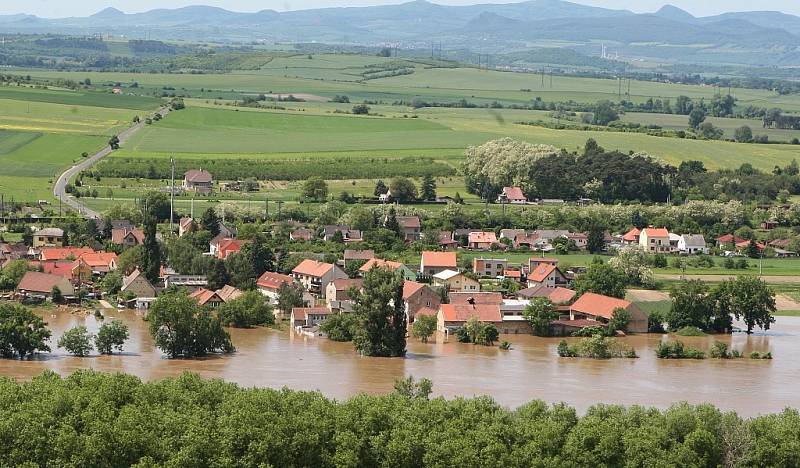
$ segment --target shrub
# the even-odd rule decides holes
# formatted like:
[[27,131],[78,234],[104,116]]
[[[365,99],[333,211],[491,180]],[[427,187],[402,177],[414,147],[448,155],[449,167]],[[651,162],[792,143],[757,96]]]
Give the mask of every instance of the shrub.
[[697,349],[685,346],[683,342],[677,341],[672,342],[660,342],[656,350],[656,356],[660,359],[705,359],[705,353]]
[[560,357],[579,357],[597,359],[624,358],[636,358],[637,356],[634,349],[621,341],[598,334],[589,338],[585,338],[570,346],[564,340],[559,344],[558,353]]
[[734,356],[728,351],[728,346],[724,342],[716,341],[712,347],[709,352],[709,357],[716,359],[728,359]]
[[693,326],[685,326],[676,331],[674,334],[680,336],[694,337],[703,336],[707,336],[707,334],[697,327]]

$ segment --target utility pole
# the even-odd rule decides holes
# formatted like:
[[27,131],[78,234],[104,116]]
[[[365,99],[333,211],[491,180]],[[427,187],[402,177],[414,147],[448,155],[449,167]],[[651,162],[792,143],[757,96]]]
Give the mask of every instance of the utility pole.
[[171,175],[170,198],[170,235],[174,234],[173,233],[174,207],[174,194],[175,186],[174,182],[175,174],[175,162],[174,158],[171,158]]

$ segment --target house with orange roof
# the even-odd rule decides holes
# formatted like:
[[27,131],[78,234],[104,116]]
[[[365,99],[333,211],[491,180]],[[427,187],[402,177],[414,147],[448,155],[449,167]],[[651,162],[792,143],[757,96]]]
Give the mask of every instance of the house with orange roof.
[[399,271],[406,280],[414,281],[417,279],[417,275],[403,263],[376,258],[372,258],[359,268],[359,272],[363,275],[364,274],[374,267],[381,268],[386,268],[395,271]]
[[441,297],[437,291],[427,285],[413,281],[405,281],[403,288],[403,298],[405,305],[406,318],[409,325],[413,323],[417,315],[422,311],[427,310],[429,315],[435,315],[438,308],[441,303]]
[[85,253],[81,255],[79,259],[85,262],[90,267],[92,272],[99,274],[104,274],[116,270],[118,258],[115,252],[94,252],[90,253]]
[[550,264],[541,264],[529,272],[527,276],[527,282],[529,287],[541,285],[552,287],[563,286],[568,286],[570,282],[568,278],[561,271],[556,265]]
[[641,231],[638,227],[634,227],[626,233],[622,235],[622,244],[627,245],[639,244],[640,240]]
[[67,247],[44,247],[39,252],[39,259],[42,261],[69,260],[75,260],[86,254],[95,253],[93,249],[89,248]]
[[445,270],[458,270],[456,252],[447,252],[423,251],[421,255],[420,272],[427,275],[433,275]]
[[481,277],[490,277],[495,278],[503,275],[503,273],[508,267],[508,259],[485,259],[482,257],[473,258],[472,267],[472,272]]
[[543,257],[531,257],[528,261],[528,271],[532,271],[541,265],[557,265],[559,261],[557,258]]
[[241,252],[242,246],[248,241],[228,238],[224,238],[218,243],[216,248],[214,254],[218,259],[223,260],[227,259],[230,255]]
[[475,250],[490,250],[495,245],[500,244],[494,231],[475,231],[468,234],[468,248]]
[[528,202],[527,198],[520,187],[503,187],[503,188],[497,199],[497,203],[524,204]]
[[299,265],[292,270],[292,277],[297,281],[309,292],[316,297],[322,297],[324,294],[329,283],[337,279],[343,279],[347,278],[347,274],[340,268],[333,264],[326,263],[311,259],[307,259],[302,261]]
[[213,308],[217,308],[218,307],[225,302],[219,295],[216,291],[214,291],[204,288],[199,288],[190,294],[189,293],[189,298],[193,299],[201,306],[205,306]]
[[593,321],[599,326],[607,324],[612,317],[615,310],[620,309],[627,311],[630,317],[626,331],[636,333],[646,333],[648,330],[648,315],[635,304],[629,301],[593,293],[583,293],[570,307],[570,320],[588,320]]
[[90,282],[93,276],[93,272],[87,263],[80,259],[78,260],[51,260],[40,262],[40,267],[42,272],[63,277],[70,281],[74,285],[76,286]]
[[440,305],[437,315],[437,330],[447,335],[448,334],[465,325],[470,318],[475,317],[480,321],[484,323],[494,323],[498,328],[502,327],[503,321],[501,310],[501,305],[502,301],[498,303],[479,303],[473,300],[462,303],[452,303]]
[[116,245],[121,245],[125,247],[131,247],[143,244],[145,236],[143,230],[136,228],[130,228],[125,227],[119,228],[112,229],[112,233],[111,242]]
[[716,238],[716,248],[722,248],[728,245],[732,245],[734,246],[739,243],[747,241],[746,239],[740,237],[733,234],[726,234]]
[[512,280],[521,283],[523,278],[523,272],[520,270],[515,269],[513,270],[504,270],[503,274],[503,278],[506,279]]
[[670,234],[666,228],[655,228],[649,227],[642,230],[639,237],[639,246],[649,253],[668,253],[671,251]]

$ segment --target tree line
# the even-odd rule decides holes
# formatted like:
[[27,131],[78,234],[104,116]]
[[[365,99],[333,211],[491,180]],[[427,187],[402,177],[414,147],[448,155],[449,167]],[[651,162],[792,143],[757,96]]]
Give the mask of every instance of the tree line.
[[792,467],[800,464],[796,443],[800,435],[800,413],[793,409],[747,419],[711,406],[677,403],[667,409],[596,404],[582,415],[567,405],[532,401],[512,410],[486,397],[447,399],[431,397],[431,381],[398,380],[392,393],[380,396],[360,395],[339,402],[317,392],[242,387],[219,380],[205,380],[194,374],[145,383],[133,376],[84,370],[62,378],[49,370],[25,383],[0,378],[0,449],[2,466],[92,466],[96,467],[181,465],[257,467],[262,466],[454,466],[740,466]]

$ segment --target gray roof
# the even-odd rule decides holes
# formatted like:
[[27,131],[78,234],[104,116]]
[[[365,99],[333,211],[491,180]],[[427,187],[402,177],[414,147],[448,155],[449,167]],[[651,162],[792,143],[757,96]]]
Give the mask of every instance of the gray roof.
[[63,236],[64,233],[62,229],[58,228],[44,228],[34,233],[34,235],[41,236]]
[[706,242],[702,234],[683,234],[682,237],[685,243],[685,244],[695,246],[706,246]]

